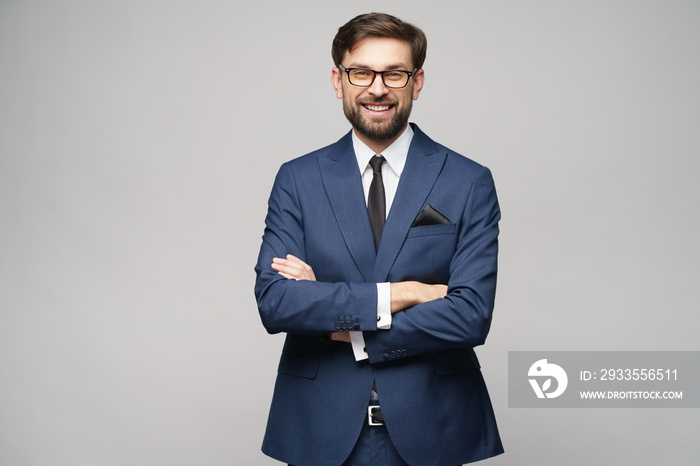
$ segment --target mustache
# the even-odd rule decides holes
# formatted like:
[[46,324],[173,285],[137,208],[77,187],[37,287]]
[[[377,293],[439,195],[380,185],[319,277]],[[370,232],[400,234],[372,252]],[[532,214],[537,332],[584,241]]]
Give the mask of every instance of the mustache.
[[397,101],[393,100],[387,100],[383,98],[361,98],[363,99],[357,98],[356,103],[361,105],[366,104],[377,104],[396,105]]

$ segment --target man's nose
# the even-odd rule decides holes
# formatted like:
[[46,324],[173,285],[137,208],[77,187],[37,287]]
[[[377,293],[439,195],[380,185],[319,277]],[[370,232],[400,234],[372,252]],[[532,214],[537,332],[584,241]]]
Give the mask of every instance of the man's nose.
[[368,93],[374,96],[382,96],[388,94],[388,89],[385,85],[383,79],[383,75],[378,73],[377,73],[373,82],[368,89]]

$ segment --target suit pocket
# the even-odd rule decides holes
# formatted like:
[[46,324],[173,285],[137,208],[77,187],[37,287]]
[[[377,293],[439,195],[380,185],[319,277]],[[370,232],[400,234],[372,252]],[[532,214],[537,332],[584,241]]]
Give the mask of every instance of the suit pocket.
[[415,280],[426,283],[449,283],[449,269],[456,250],[457,236],[457,224],[439,224],[437,225],[429,225],[410,228],[405,242],[391,270],[401,271],[397,281],[408,280]]
[[296,356],[282,353],[278,369],[278,373],[281,374],[310,379],[315,379],[317,372],[319,363],[318,358],[306,356]]
[[432,225],[418,226],[410,228],[408,234],[407,238],[426,236],[448,235],[456,233],[456,224],[436,224]]
[[435,370],[438,375],[446,375],[468,370],[476,369],[480,369],[480,364],[476,355],[472,349],[466,349],[442,353],[435,356]]

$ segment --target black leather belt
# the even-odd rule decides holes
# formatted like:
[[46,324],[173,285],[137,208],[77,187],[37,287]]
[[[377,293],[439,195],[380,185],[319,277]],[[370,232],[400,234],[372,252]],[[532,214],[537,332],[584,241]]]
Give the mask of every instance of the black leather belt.
[[380,406],[376,405],[369,405],[368,408],[368,424],[371,426],[380,426],[384,425],[384,418]]

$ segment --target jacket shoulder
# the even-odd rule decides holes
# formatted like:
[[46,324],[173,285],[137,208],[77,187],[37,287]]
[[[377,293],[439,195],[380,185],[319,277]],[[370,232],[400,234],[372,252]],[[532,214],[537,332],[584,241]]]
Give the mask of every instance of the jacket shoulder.
[[412,125],[415,135],[417,146],[426,153],[439,152],[443,153],[447,155],[446,162],[454,169],[471,171],[476,173],[489,169],[472,159],[446,146],[435,141],[423,132],[416,124]]
[[339,140],[333,143],[292,159],[282,164],[282,169],[290,169],[294,171],[307,169],[312,166],[317,166],[318,159],[322,157],[327,157],[344,150],[348,148],[352,148],[352,143],[350,133],[348,133]]

